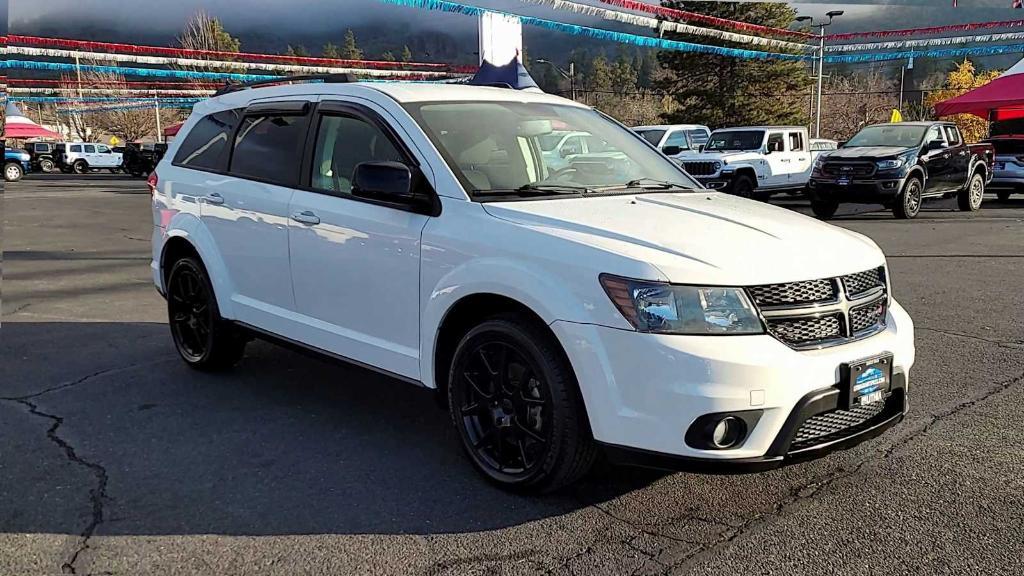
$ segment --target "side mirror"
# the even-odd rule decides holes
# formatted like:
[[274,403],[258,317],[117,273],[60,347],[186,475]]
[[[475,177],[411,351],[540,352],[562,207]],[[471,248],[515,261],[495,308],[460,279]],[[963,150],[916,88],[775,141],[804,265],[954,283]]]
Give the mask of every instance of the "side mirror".
[[662,148],[662,152],[667,156],[675,156],[679,154],[683,151],[682,147],[675,145],[667,145]]
[[771,147],[765,147],[765,148],[762,154],[769,155],[773,152],[772,151]]
[[702,145],[699,145],[697,150],[700,154],[701,153],[703,152],[705,148],[705,144],[700,144]]
[[941,149],[945,146],[942,140],[933,140],[927,143],[926,150],[931,151]]
[[837,149],[845,146],[847,142],[846,140],[842,140],[837,142]]
[[353,196],[389,202],[402,203],[410,203],[415,197],[412,172],[408,166],[398,162],[380,161],[358,163],[354,170],[352,182],[352,192]]

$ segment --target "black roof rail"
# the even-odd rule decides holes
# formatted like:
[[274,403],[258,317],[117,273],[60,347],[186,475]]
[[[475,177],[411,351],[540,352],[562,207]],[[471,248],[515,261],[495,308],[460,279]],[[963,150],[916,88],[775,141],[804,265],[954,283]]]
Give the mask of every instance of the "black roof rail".
[[351,83],[358,82],[358,78],[354,74],[348,73],[337,73],[335,74],[327,74],[284,76],[278,78],[242,83],[236,83],[228,82],[214,93],[214,97],[251,88],[297,82],[347,83]]

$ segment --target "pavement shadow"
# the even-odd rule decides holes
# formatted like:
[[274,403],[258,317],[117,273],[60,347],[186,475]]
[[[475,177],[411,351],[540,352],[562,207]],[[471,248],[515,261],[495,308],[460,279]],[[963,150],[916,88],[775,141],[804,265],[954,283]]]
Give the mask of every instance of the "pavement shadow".
[[[71,382],[80,383],[31,398],[38,410],[62,419],[54,434],[73,448],[77,458],[102,468],[107,479],[100,502],[106,519],[96,533],[107,535],[219,534],[242,535],[325,534],[434,534],[498,529],[553,517],[639,489],[663,476],[655,472],[601,466],[594,475],[569,491],[540,497],[517,496],[491,486],[475,472],[461,452],[455,432],[430,391],[354,367],[321,360],[261,342],[252,342],[242,363],[231,372],[210,375],[188,369],[176,357],[165,325],[133,323],[5,323],[0,350],[5,360],[0,387],[0,397],[29,394]],[[59,445],[44,442],[52,421],[31,413],[23,406],[7,400],[4,414],[22,414],[23,423],[49,449],[40,453],[5,455],[6,497],[0,500],[0,533],[77,533],[81,528],[80,515],[61,501],[36,498],[41,483],[78,492],[84,500],[95,487],[90,475],[81,481],[82,466],[69,466]]]

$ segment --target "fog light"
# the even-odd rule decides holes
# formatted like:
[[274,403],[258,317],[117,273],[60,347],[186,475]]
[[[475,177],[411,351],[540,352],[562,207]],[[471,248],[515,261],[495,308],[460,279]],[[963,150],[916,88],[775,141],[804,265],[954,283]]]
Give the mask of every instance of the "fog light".
[[732,416],[728,416],[720,420],[715,426],[712,433],[712,442],[717,448],[726,449],[733,446],[742,438],[743,434],[744,424],[742,420]]

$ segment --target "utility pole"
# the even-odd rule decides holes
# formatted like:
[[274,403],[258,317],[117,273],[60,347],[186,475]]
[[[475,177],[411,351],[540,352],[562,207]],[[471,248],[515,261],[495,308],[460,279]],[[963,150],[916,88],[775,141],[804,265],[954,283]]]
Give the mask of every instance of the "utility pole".
[[553,68],[564,78],[570,81],[570,91],[571,99],[576,101],[575,65],[574,61],[570,61],[569,66],[569,71],[567,72],[552,62],[543,58],[534,60],[537,63],[541,63],[549,65]]
[[156,118],[156,133],[157,142],[160,143],[162,142],[162,133],[160,113],[160,108],[158,96],[156,91],[154,90],[153,94],[154,98]]
[[[816,92],[817,98],[815,120],[815,138],[820,138],[821,128],[822,95],[823,85],[823,71],[825,60],[825,33],[826,27],[830,26],[835,18],[844,14],[844,11],[837,10],[826,12],[828,20],[817,25],[820,27],[818,63],[817,88]],[[800,22],[810,21],[812,26],[814,25],[812,17],[806,16],[795,19]]]

